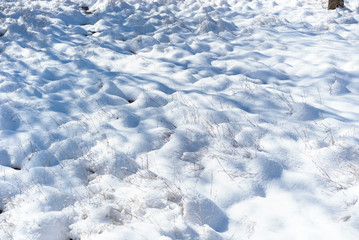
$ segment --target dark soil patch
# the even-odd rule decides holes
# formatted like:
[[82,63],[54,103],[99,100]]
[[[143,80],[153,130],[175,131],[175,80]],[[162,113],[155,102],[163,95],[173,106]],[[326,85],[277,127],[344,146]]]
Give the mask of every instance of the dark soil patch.
[[93,13],[94,12],[89,11],[89,7],[87,6],[81,6],[80,9],[84,11],[84,14],[89,15]]

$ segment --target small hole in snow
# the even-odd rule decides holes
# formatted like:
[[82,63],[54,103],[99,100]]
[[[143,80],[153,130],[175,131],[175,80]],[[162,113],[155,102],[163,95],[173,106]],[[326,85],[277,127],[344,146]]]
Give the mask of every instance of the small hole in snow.
[[18,171],[22,169],[18,167],[12,167],[13,169]]
[[83,36],[89,36],[94,34],[98,32],[94,31],[91,31],[90,34],[86,34]]
[[4,213],[3,212],[2,208],[1,210],[0,208],[0,214]]
[[344,222],[346,222],[350,220],[351,218],[351,216],[346,216],[344,217],[343,217],[340,219]]
[[129,99],[128,102],[131,103],[132,103],[136,100]]

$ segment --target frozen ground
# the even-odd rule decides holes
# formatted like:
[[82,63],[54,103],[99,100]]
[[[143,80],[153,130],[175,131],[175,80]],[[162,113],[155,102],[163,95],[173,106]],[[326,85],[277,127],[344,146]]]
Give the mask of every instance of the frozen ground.
[[359,16],[359,2],[355,0],[345,1],[346,8],[328,12],[326,0],[53,0],[1,0],[0,8],[0,239],[28,240],[171,239],[359,239]]

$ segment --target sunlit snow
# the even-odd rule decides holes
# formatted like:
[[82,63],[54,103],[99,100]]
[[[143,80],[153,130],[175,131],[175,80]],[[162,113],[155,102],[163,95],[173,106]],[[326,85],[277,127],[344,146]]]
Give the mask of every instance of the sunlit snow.
[[359,1],[345,0],[345,8],[327,11],[327,0],[1,0],[0,5],[0,240],[41,240],[208,239],[312,239],[357,240],[359,236]]

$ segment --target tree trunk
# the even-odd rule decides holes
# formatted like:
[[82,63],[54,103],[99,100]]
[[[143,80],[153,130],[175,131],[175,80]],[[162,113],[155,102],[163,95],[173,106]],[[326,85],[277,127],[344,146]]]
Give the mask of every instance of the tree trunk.
[[337,9],[335,8],[340,7],[344,8],[344,0],[328,0],[328,10]]

